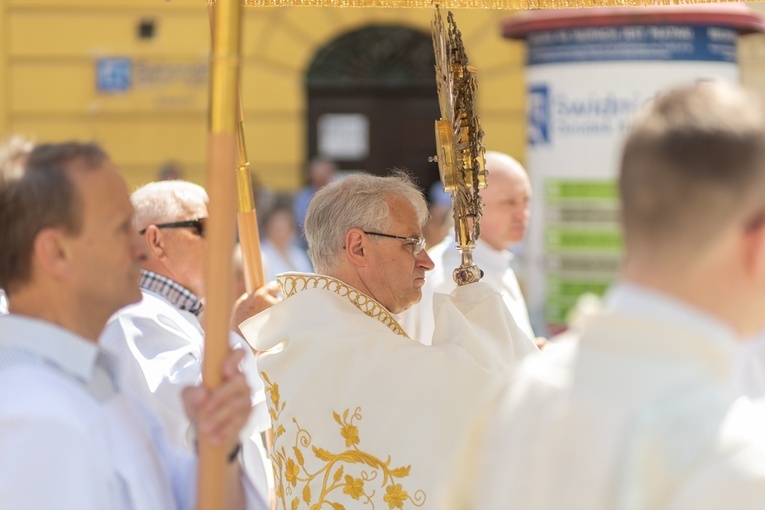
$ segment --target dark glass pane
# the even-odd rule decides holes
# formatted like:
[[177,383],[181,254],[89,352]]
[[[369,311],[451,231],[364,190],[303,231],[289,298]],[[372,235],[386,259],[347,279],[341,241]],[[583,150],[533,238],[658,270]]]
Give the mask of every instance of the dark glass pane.
[[334,88],[346,86],[350,87],[421,86],[435,86],[434,71],[435,59],[430,35],[405,27],[390,25],[371,25],[345,34],[337,38],[318,51],[307,73],[306,77],[309,88],[330,86]]

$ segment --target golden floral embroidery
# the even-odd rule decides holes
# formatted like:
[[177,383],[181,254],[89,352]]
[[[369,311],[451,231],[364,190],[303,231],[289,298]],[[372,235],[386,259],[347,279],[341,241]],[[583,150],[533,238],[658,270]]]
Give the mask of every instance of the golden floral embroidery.
[[286,466],[285,471],[285,476],[288,482],[294,487],[295,487],[297,483],[297,479],[300,473],[300,469],[296,463],[291,458],[287,458]]
[[403,508],[404,502],[408,499],[408,495],[406,491],[402,490],[402,484],[394,484],[390,485],[386,488],[386,494],[383,498],[384,501],[388,503],[390,509],[397,508]]
[[350,495],[353,499],[358,500],[364,493],[364,481],[358,478],[354,478],[349,475],[345,475],[345,484],[343,488],[343,493]]
[[[282,444],[286,438],[280,439],[286,432],[286,428],[278,421],[287,404],[281,400],[277,384],[273,383],[265,372],[261,372],[269,397],[269,413],[272,418],[272,430],[275,440],[270,456],[273,464],[278,505],[281,510],[297,510],[302,506],[311,510],[319,510],[325,507],[335,510],[342,510],[347,507],[341,503],[342,499],[360,501],[374,510],[377,504],[386,503],[388,509],[400,509],[423,506],[426,500],[425,491],[417,490],[411,495],[403,488],[402,479],[409,477],[411,466],[391,467],[392,460],[390,456],[384,461],[360,449],[361,439],[356,422],[362,420],[361,407],[357,408],[352,415],[347,408],[342,414],[333,411],[333,419],[338,425],[347,450],[335,453],[312,444],[312,435],[305,429],[301,428],[297,419],[293,417],[291,421],[296,428],[294,445],[289,449]],[[385,489],[384,494],[374,489],[379,484],[380,489]]]
[[341,431],[341,435],[345,438],[345,445],[348,447],[358,444],[360,441],[358,435],[358,429],[355,425],[347,424],[342,427]]
[[277,426],[281,414],[285,408],[286,404],[281,402],[277,383],[272,384],[265,372],[261,372],[261,375],[266,383],[266,388],[270,396],[269,409],[269,413],[273,430],[274,441],[287,431],[284,426],[280,424]]
[[280,400],[280,396],[279,391],[278,384],[274,384],[269,388],[270,396],[272,401],[277,402]]
[[377,320],[382,323],[399,336],[409,337],[393,316],[383,305],[360,291],[332,277],[314,274],[292,273],[278,275],[277,280],[285,299],[301,291],[318,288],[328,290],[346,298],[361,311],[368,316]]

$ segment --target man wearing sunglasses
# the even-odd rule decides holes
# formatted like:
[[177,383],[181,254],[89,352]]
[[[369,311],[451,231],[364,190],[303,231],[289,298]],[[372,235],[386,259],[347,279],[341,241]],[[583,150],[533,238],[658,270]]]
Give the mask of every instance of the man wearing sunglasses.
[[434,345],[425,346],[408,337],[395,316],[419,301],[426,274],[434,265],[424,248],[422,226],[427,218],[427,207],[419,189],[402,173],[387,177],[356,174],[328,185],[313,196],[305,222],[310,257],[318,274],[287,273],[278,277],[286,299],[240,326],[255,348],[271,352],[258,360],[266,385],[275,441],[272,458],[275,468],[278,509],[290,509],[296,494],[318,507],[331,503],[336,507],[357,508],[367,501],[377,508],[437,508],[437,495],[456,458],[455,444],[469,431],[465,425],[488,387],[521,355],[507,338],[522,335],[496,291],[482,282],[461,287],[439,301]]
[[[142,267],[140,284],[142,295],[141,302],[123,309],[110,320],[101,338],[101,344],[115,354],[121,362],[120,373],[123,388],[148,404],[161,417],[170,441],[190,449],[194,449],[194,440],[179,397],[181,389],[200,380],[204,337],[200,321],[205,293],[206,222],[208,196],[203,188],[190,182],[176,180],[150,183],[136,190],[130,197],[136,212],[134,224],[149,253]],[[232,314],[232,345],[242,347],[245,352],[243,369],[253,391],[253,415],[246,433],[251,438],[243,442],[241,458],[248,474],[262,494],[267,494],[268,487],[260,432],[269,426],[263,387],[251,349],[235,331],[237,324],[276,302],[276,285],[272,284],[253,294],[239,299]]]

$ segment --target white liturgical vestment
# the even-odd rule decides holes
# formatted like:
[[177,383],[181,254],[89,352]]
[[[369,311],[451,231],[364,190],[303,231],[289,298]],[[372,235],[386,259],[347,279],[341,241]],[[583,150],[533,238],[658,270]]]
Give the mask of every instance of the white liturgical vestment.
[[551,344],[543,355],[529,357],[522,363],[499,398],[473,430],[485,445],[477,449],[475,443],[462,450],[475,454],[465,464],[473,467],[455,478],[454,495],[442,508],[497,510],[585,509],[590,510],[648,509],[744,509],[765,508],[765,422],[760,408],[745,400],[737,400],[730,380],[735,337],[733,331],[713,318],[670,297],[631,285],[620,285],[610,294],[606,311],[589,319],[581,335],[573,334]]
[[[426,274],[426,282],[422,290],[422,300],[404,313],[402,319],[402,325],[409,335],[413,338],[426,345],[430,344],[434,330],[433,299],[434,293],[449,294],[456,286],[452,274],[453,270],[461,264],[461,255],[455,248],[455,242],[452,236],[449,236],[440,243],[427,252],[435,264],[434,270]],[[499,292],[507,308],[518,326],[532,342],[535,337],[530,322],[528,310],[517,279],[511,265],[513,254],[506,250],[497,251],[479,238],[473,252],[473,261],[484,273],[481,281],[491,286]]]
[[435,305],[439,326],[432,346],[425,346],[408,338],[393,316],[376,300],[332,277],[292,273],[278,277],[286,300],[241,324],[245,338],[259,350],[281,350],[258,359],[267,390],[275,442],[271,458],[274,465],[279,509],[306,508],[400,508],[437,508],[438,493],[457,460],[455,446],[468,431],[469,419],[481,405],[490,388],[519,359],[536,348],[526,344],[514,345],[508,338],[522,334],[509,315],[498,293],[481,282],[456,289],[452,295],[437,297]]

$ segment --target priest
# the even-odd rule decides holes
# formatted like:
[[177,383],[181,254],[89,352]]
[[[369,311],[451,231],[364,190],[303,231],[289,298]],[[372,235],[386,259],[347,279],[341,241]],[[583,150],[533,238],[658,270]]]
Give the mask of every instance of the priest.
[[480,454],[465,462],[452,498],[439,508],[494,509],[741,509],[765,507],[764,423],[761,409],[738,399],[731,383],[732,356],[738,342],[765,327],[765,119],[758,103],[739,89],[722,83],[705,82],[669,92],[656,99],[634,122],[623,151],[619,183],[626,254],[621,280],[606,298],[606,311],[586,321],[583,332],[556,341],[543,356],[527,357],[475,431],[485,440],[482,449],[466,443],[465,451]]
[[275,467],[277,499],[280,510],[301,506],[362,508],[434,508],[443,483],[456,460],[454,445],[467,433],[468,419],[481,404],[488,389],[512,366],[534,348],[512,319],[499,294],[486,284],[477,283],[459,287],[451,294],[434,297],[435,329],[432,347],[409,339],[395,317],[420,299],[427,271],[433,269],[421,231],[427,217],[426,204],[420,192],[403,173],[385,177],[357,173],[318,191],[309,205],[305,226],[311,260],[318,274],[287,273],[278,277],[285,300],[242,324],[240,329],[257,350],[270,351],[258,362],[267,390],[275,442],[270,456]]

